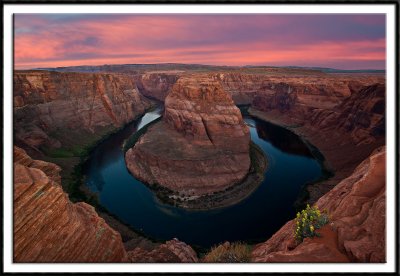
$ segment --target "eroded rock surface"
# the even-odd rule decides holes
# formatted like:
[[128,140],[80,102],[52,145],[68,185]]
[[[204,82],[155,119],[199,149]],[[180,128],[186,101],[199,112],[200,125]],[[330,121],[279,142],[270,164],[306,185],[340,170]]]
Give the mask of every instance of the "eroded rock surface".
[[386,149],[383,147],[376,150],[371,156],[361,163],[351,175],[342,181],[334,188],[315,203],[321,210],[326,209],[330,217],[330,223],[320,229],[321,237],[307,238],[298,246],[294,240],[294,232],[295,220],[290,221],[285,225],[267,241],[256,246],[252,253],[253,261],[258,262],[376,262],[385,262],[386,258],[385,238],[386,234],[385,226],[386,216],[386,184],[385,179]]
[[71,203],[60,185],[59,167],[51,163],[31,159],[24,150],[14,146],[14,262],[194,262],[198,261],[196,254],[191,247],[176,239],[171,240],[152,249],[138,246],[128,251],[124,247],[120,234],[113,229],[98,215],[93,207],[83,202]]
[[145,109],[150,107],[150,102],[138,93],[135,82],[132,77],[123,74],[89,73],[64,73],[44,71],[16,71],[14,75],[14,126],[16,143],[28,149],[39,151],[42,147],[49,148],[58,148],[73,145],[73,139],[84,139],[84,137],[100,135],[117,128],[131,121],[138,116],[144,113]]
[[[271,69],[258,73],[241,73],[231,72],[215,74],[222,84],[225,90],[231,94],[236,104],[250,104],[255,103],[259,100],[253,100],[260,95],[271,98],[267,102],[271,108],[279,108],[283,110],[290,104],[292,105],[316,108],[329,108],[341,102],[344,98],[348,97],[355,91],[359,91],[362,87],[376,83],[380,83],[384,82],[384,78],[379,76],[363,75],[326,74],[315,70],[302,70],[278,69],[275,71]],[[290,95],[291,100],[287,101],[287,95]],[[275,94],[279,97],[270,97]]]
[[287,91],[281,93],[273,92],[269,94],[261,93],[254,100],[250,113],[262,119],[285,126],[317,147],[325,158],[325,166],[334,173],[334,177],[326,181],[308,185],[306,189],[309,193],[309,203],[313,203],[320,197],[331,189],[344,178],[350,175],[357,165],[370,155],[373,150],[385,144],[385,86],[382,82],[362,87],[357,91],[352,91],[350,96],[344,98],[337,104],[332,107],[311,107],[307,105],[299,105],[296,99],[297,95]]
[[220,83],[212,77],[205,75],[198,75],[194,76],[184,77],[179,79],[166,99],[164,120],[149,128],[148,132],[140,138],[136,145],[126,153],[126,162],[129,170],[140,179],[151,184],[158,184],[186,195],[201,195],[223,190],[230,186],[239,182],[245,177],[249,170],[250,163],[249,152],[249,131],[242,118],[240,111],[234,104],[231,98],[223,89]]
[[179,77],[178,73],[170,72],[148,72],[135,77],[137,81],[137,86],[139,90],[143,95],[156,99],[160,101],[164,101],[166,97]]
[[15,161],[14,166],[14,262],[114,262],[129,261],[123,246],[120,235],[106,224],[104,220],[99,217],[92,206],[82,202],[74,204],[69,201],[68,197],[63,191],[59,183],[59,167],[50,163],[30,159],[23,150],[15,147],[14,152]]
[[150,251],[146,251],[141,248],[137,248],[133,250],[128,252],[128,256],[132,262],[146,263],[153,262],[176,262],[188,263],[199,262],[196,254],[192,248],[183,242],[175,239],[169,241]]

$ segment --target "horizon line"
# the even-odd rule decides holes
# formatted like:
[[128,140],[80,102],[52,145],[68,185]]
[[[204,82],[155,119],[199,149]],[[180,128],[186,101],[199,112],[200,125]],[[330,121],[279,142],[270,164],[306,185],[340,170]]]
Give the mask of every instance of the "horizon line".
[[331,67],[319,66],[312,66],[290,65],[279,65],[281,66],[273,65],[254,65],[250,64],[242,65],[214,65],[210,64],[190,63],[182,63],[166,62],[161,63],[115,63],[107,64],[109,63],[94,65],[87,65],[87,64],[67,66],[46,67],[42,67],[20,68],[16,69],[14,65],[14,71],[23,70],[35,70],[58,69],[64,68],[85,67],[94,67],[111,66],[142,65],[146,66],[157,65],[192,65],[196,66],[219,67],[224,67],[239,68],[252,67],[256,68],[258,67],[281,68],[306,69],[316,70],[321,69],[326,69],[342,71],[382,71],[386,72],[386,68],[384,69],[369,68],[367,69],[344,69]]

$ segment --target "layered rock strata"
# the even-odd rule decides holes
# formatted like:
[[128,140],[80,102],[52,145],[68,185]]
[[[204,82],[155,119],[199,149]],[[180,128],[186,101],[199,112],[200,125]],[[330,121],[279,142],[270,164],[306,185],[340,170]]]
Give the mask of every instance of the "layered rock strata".
[[60,168],[53,164],[42,161],[33,160],[21,149],[14,147],[14,262],[112,262],[129,261],[123,246],[120,235],[106,224],[104,220],[98,217],[93,207],[83,202],[72,204],[62,189],[59,183],[60,179],[58,175]]
[[377,83],[363,87],[357,91],[353,91],[350,96],[346,97],[339,103],[330,108],[321,108],[296,105],[296,94],[272,92],[268,93],[259,93],[254,99],[250,113],[262,119],[285,126],[317,147],[325,158],[325,166],[336,175],[327,181],[306,186],[310,196],[309,202],[312,203],[332,188],[341,180],[350,175],[357,165],[370,155],[374,149],[385,144],[385,84]]
[[179,73],[169,72],[150,72],[142,74],[135,76],[137,87],[140,93],[148,97],[156,99],[164,102],[166,97],[179,77]]
[[16,143],[27,149],[39,151],[42,147],[49,148],[72,147],[73,142],[67,138],[72,136],[77,140],[89,136],[94,136],[117,128],[131,121],[138,116],[144,113],[145,109],[150,107],[150,102],[139,93],[133,78],[122,74],[90,73],[63,73],[43,71],[16,71],[14,75],[14,126]]
[[[384,78],[380,76],[369,75],[345,74],[328,74],[313,70],[297,70],[293,71],[283,69],[275,71],[268,71],[257,73],[242,73],[230,72],[214,74],[218,78],[226,91],[231,94],[236,104],[252,104],[255,97],[261,94],[277,94],[282,95],[281,100],[275,98],[276,102],[270,102],[271,108],[280,108],[285,109],[288,103],[299,107],[322,108],[329,108],[339,103],[354,92],[359,91],[362,87],[376,83],[384,83]],[[285,94],[289,94],[293,97],[290,102],[285,101]],[[296,95],[295,99],[292,95]]]
[[220,83],[208,75],[198,75],[180,78],[167,97],[165,103],[165,113],[162,121],[149,128],[146,134],[141,137],[134,147],[128,150],[126,154],[127,169],[140,179],[150,184],[157,184],[185,195],[192,195],[197,196],[223,190],[241,181],[247,174],[250,166],[249,149],[249,131],[242,118],[240,111],[234,104],[231,98],[223,89]]
[[162,262],[189,263],[198,262],[197,256],[195,252],[191,247],[180,241],[175,239],[169,241],[150,251],[146,251],[139,247],[133,250],[128,252],[128,256],[132,262],[148,263],[157,262]]
[[386,149],[383,147],[378,149],[368,158],[361,163],[350,176],[342,181],[334,188],[318,200],[315,204],[322,210],[327,209],[331,222],[319,230],[321,237],[307,238],[300,244],[295,244],[294,235],[295,220],[290,221],[286,224],[266,242],[257,245],[252,253],[252,260],[256,262],[374,262],[385,262],[386,258],[385,248],[386,240],[386,186],[385,177]]
[[83,202],[72,204],[60,186],[59,166],[51,163],[31,159],[24,150],[14,146],[14,235],[13,239],[14,249],[14,262],[197,262],[197,256],[191,247],[175,239],[160,245],[151,250],[144,248],[136,247],[129,251],[124,248],[120,234],[113,229],[98,215],[93,207]]

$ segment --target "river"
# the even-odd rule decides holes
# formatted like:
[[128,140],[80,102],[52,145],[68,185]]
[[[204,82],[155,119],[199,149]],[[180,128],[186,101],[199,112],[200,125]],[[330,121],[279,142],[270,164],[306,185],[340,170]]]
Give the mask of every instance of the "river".
[[147,186],[133,177],[126,168],[122,146],[123,142],[133,133],[160,116],[162,108],[147,113],[139,120],[130,124],[124,129],[105,140],[94,149],[84,167],[85,182],[91,191],[98,193],[100,204],[122,221],[158,240],[166,240],[177,238],[189,244],[205,248],[226,241],[241,241],[252,243],[266,240],[295,215],[294,203],[303,185],[309,182],[319,179],[322,175],[322,164],[313,155],[307,145],[294,133],[283,128],[246,115],[244,119],[250,130],[252,141],[261,147],[267,156],[268,164],[264,180],[256,190],[248,197],[236,205],[219,209],[204,211],[190,211],[161,203]]

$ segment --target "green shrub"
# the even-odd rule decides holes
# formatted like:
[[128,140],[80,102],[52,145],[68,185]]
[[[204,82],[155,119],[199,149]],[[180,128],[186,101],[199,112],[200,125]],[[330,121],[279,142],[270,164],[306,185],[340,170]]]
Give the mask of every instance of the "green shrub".
[[304,238],[309,237],[319,236],[319,234],[315,231],[329,222],[329,217],[326,211],[321,212],[317,206],[310,207],[308,203],[306,209],[302,210],[302,211],[297,213],[295,229],[295,238],[297,242],[302,242]]
[[241,263],[245,263],[250,261],[251,255],[251,246],[240,242],[228,243],[228,242],[215,247],[213,247],[210,252],[205,255],[203,261],[209,263],[234,263],[236,262]]

